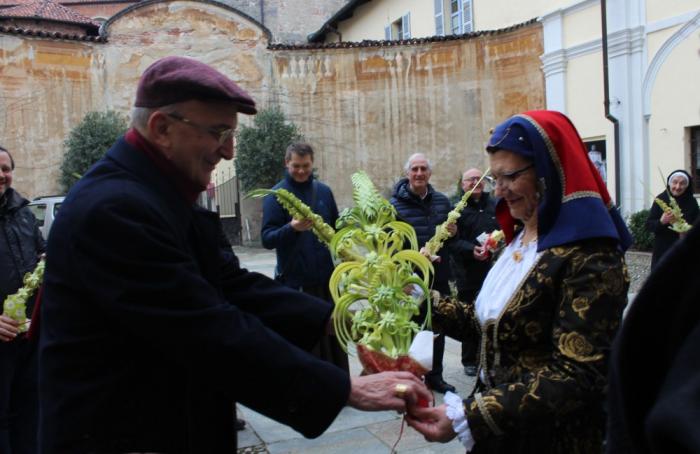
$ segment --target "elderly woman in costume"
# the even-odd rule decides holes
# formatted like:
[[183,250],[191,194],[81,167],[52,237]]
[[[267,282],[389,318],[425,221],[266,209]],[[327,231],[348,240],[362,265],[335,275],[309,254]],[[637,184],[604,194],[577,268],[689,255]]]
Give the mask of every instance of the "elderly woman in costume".
[[447,334],[458,338],[473,332],[481,339],[477,387],[466,400],[449,392],[445,398],[446,404],[435,408],[412,408],[408,423],[431,441],[448,441],[457,436],[471,453],[592,453],[601,451],[605,421],[602,405],[606,383],[606,364],[612,340],[619,325],[629,284],[623,252],[632,239],[615,208],[597,170],[587,157],[585,147],[572,123],[560,112],[532,111],[512,117],[496,128],[487,147],[498,197],[497,217],[506,237],[507,244],[488,275],[474,304],[445,299],[436,305]]
[[[677,202],[681,209],[684,220],[689,224],[693,224],[700,214],[700,210],[693,194],[692,178],[688,173],[682,170],[675,170],[668,176],[666,190],[656,197],[669,206],[671,197]],[[646,225],[647,230],[654,233],[655,237],[652,258],[652,265],[654,269],[659,260],[683,234],[675,231],[670,228],[672,224],[678,220],[670,211],[664,211],[655,201],[650,210]]]

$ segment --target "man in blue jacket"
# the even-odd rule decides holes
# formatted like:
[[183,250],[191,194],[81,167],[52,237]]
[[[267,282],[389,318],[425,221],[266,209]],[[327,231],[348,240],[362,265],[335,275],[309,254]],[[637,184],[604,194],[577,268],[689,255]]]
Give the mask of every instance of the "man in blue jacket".
[[328,303],[288,288],[260,274],[241,269],[230,252],[223,253],[219,216],[193,205],[198,194],[205,189],[218,162],[234,158],[233,139],[238,113],[256,114],[254,100],[225,75],[207,65],[184,57],[167,57],[152,64],[140,78],[132,120],[132,127],[70,191],[52,228],[48,248],[40,339],[40,445],[42,453],[232,453],[236,451],[235,402],[239,402],[312,438],[321,434],[346,404],[364,410],[391,409],[406,411],[406,405],[429,393],[412,374],[394,372],[357,378],[307,353],[326,331],[332,308]]
[[[448,198],[443,194],[435,190],[429,183],[432,173],[431,164],[423,153],[415,153],[409,157],[404,168],[406,177],[401,179],[396,185],[390,203],[396,208],[398,216],[401,220],[411,225],[415,229],[419,247],[424,246],[435,233],[435,228],[445,221],[451,209],[451,205]],[[443,368],[442,364],[445,344],[444,334],[440,334],[434,341],[433,362],[433,367],[426,377],[426,384],[432,389],[441,393],[448,391],[455,392],[455,387],[444,381],[442,376]],[[451,270],[447,248],[443,247],[439,252],[439,259],[433,262],[435,273],[433,280],[433,289],[444,295],[450,295],[449,281],[451,277]],[[457,232],[454,228],[452,235]]]
[[[276,249],[277,262],[275,272],[276,280],[290,287],[323,299],[332,302],[328,284],[334,267],[329,250],[311,232],[312,223],[310,219],[293,219],[277,201],[274,196],[269,196],[264,199],[262,230],[262,245],[269,249]],[[314,149],[307,143],[292,143],[285,152],[285,174],[283,179],[275,185],[272,189],[284,189],[292,193],[308,206],[328,224],[334,227],[338,216],[338,210],[331,188],[315,179],[313,175]],[[347,371],[349,370],[347,354],[342,350],[335,336],[330,334],[323,337],[313,351],[319,358],[326,360]]]

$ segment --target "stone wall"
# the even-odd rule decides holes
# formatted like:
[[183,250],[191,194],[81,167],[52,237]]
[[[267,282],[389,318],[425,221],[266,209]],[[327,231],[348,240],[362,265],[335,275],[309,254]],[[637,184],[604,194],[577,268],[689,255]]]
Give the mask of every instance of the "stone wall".
[[[29,197],[57,192],[58,167],[62,158],[64,138],[88,111],[108,108],[129,113],[139,75],[156,59],[170,54],[195,57],[220,69],[250,91],[261,107],[277,105],[300,126],[307,139],[319,149],[316,164],[321,178],[332,186],[341,207],[351,203],[350,174],[359,169],[365,169],[386,195],[400,174],[405,160],[412,152],[426,152],[434,165],[433,183],[440,191],[453,191],[462,170],[467,166],[485,167],[484,145],[490,128],[512,113],[544,106],[544,84],[539,57],[543,52],[541,25],[534,24],[507,31],[448,41],[422,41],[382,47],[363,47],[273,50],[267,47],[271,38],[264,26],[232,9],[211,1],[144,1],[107,21],[108,43],[51,40],[0,34],[0,142],[14,152],[17,162],[15,186]],[[241,122],[251,122],[244,115]]]
[[273,42],[306,42],[306,36],[317,30],[336,12],[349,0],[221,0],[225,3],[241,11],[261,23],[271,31],[273,36]]
[[99,44],[71,41],[39,39],[0,34],[0,144],[12,151],[16,164],[13,186],[26,196],[31,197],[58,193],[58,175],[63,153],[63,141],[72,127],[76,125],[89,110],[101,110],[105,104],[101,95],[102,75],[96,62],[101,59],[101,48]]
[[509,33],[489,35],[471,39],[380,47],[277,51],[273,53],[272,101],[282,106],[287,115],[300,126],[306,137],[319,150],[315,164],[322,179],[331,183],[341,207],[351,203],[350,173],[360,169],[365,170],[385,195],[390,193],[393,185],[402,174],[405,161],[413,152],[425,152],[433,165],[432,183],[441,191],[454,191],[461,172],[469,166],[486,168],[485,143],[491,128],[508,116],[525,110],[544,107],[544,85],[539,58],[542,53],[540,25],[532,25]]

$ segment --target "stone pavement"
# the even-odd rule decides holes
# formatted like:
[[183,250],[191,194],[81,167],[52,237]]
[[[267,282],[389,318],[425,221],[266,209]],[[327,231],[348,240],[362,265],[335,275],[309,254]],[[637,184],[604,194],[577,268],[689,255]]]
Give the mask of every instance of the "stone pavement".
[[[321,436],[312,440],[306,439],[299,433],[243,406],[238,405],[239,416],[247,422],[246,429],[238,433],[238,453],[264,453],[279,454],[286,453],[355,454],[359,452],[366,454],[387,454],[398,440],[401,432],[402,418],[394,412],[363,412],[347,407],[340,414],[328,430]],[[429,453],[462,454],[466,451],[456,439],[447,444],[427,443],[422,436],[412,429],[405,426],[400,440],[395,449],[400,453]],[[460,358],[460,343],[447,338],[444,360],[444,378],[457,388],[458,394],[465,396],[469,394],[474,384],[474,379],[463,374]],[[272,276],[275,264],[274,251],[236,246],[234,250],[244,268]],[[355,357],[350,357],[351,374],[359,375],[361,368]],[[437,402],[442,403],[442,395],[436,394]]]
[[[293,430],[240,405],[238,415],[247,421],[246,431],[239,432],[238,444],[240,453],[271,453],[278,454],[287,453],[354,454],[361,451],[365,454],[383,454],[391,452],[391,447],[399,440],[402,424],[402,418],[394,412],[363,412],[347,407],[339,415],[326,433],[314,440],[309,440]],[[428,453],[462,454],[466,451],[456,439],[447,444],[427,443],[421,435],[406,426],[396,448],[398,453]],[[447,338],[444,360],[444,379],[454,385],[461,396],[469,395],[474,385],[474,378],[464,376],[460,359],[460,343]],[[259,248],[237,247],[233,248],[245,268],[272,276],[275,264],[275,252]],[[635,272],[631,270],[632,284],[629,297],[631,302],[648,272],[649,255],[628,253],[627,259],[632,269],[636,266],[639,270]],[[359,375],[361,368],[356,358],[350,357],[351,374]],[[442,395],[436,394],[437,403],[442,403]]]

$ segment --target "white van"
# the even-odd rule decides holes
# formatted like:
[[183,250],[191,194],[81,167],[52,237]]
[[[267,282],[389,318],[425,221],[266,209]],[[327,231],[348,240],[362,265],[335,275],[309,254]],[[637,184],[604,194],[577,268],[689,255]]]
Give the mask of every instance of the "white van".
[[28,207],[31,209],[37,220],[44,239],[48,239],[49,231],[57,213],[65,197],[63,196],[46,196],[36,198],[29,203]]

